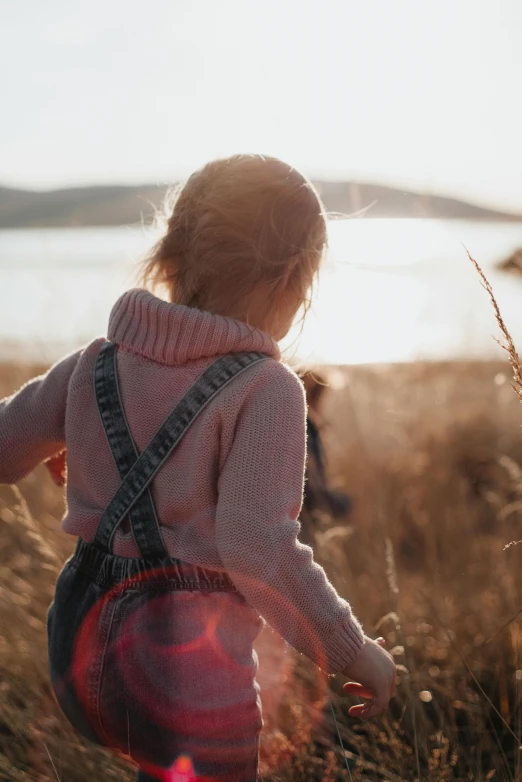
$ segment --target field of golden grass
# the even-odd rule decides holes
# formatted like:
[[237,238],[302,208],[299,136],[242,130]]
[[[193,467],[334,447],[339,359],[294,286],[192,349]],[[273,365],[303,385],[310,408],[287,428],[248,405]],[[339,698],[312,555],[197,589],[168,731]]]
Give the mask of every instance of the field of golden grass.
[[[369,634],[383,634],[400,667],[399,691],[386,717],[370,725],[353,721],[346,715],[351,702],[341,696],[341,681],[330,680],[327,694],[324,678],[305,660],[287,649],[268,631],[258,642],[266,718],[262,744],[262,769],[264,782],[295,780],[365,780],[443,782],[454,780],[509,782],[522,779],[522,545],[507,545],[522,538],[522,407],[510,387],[510,367],[494,363],[446,363],[336,369],[325,407],[325,432],[332,483],[349,491],[355,506],[346,523],[333,527],[328,518],[318,516],[317,556],[340,592],[350,600]],[[74,542],[59,530],[64,499],[41,467],[15,488],[0,486],[0,780],[81,782],[133,779],[133,771],[125,762],[84,744],[62,718],[50,692],[46,661],[45,616],[55,578]],[[0,399],[36,370],[7,366],[0,369]]]

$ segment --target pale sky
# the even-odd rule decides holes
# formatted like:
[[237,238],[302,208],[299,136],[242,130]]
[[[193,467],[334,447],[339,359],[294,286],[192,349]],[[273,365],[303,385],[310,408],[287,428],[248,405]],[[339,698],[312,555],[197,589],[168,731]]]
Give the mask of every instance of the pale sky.
[[0,139],[0,184],[39,188],[100,182],[165,182],[181,178],[207,159],[239,151],[259,151],[287,159],[310,175],[393,183],[464,197],[482,203],[522,210],[522,0],[203,0],[23,0],[0,0],[0,65],[2,76]]

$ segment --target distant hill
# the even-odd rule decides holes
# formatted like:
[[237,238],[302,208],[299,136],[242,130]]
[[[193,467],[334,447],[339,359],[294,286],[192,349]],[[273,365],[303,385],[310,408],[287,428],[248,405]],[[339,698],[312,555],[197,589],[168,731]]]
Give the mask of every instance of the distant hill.
[[[167,187],[155,185],[137,186],[92,186],[39,192],[0,187],[0,229],[13,228],[95,226],[128,225],[150,220],[154,213],[154,208],[160,205]],[[434,218],[509,221],[522,221],[522,216],[484,208],[451,198],[429,195],[378,185],[350,182],[317,181],[316,185],[329,212],[351,214],[365,209],[366,218]]]

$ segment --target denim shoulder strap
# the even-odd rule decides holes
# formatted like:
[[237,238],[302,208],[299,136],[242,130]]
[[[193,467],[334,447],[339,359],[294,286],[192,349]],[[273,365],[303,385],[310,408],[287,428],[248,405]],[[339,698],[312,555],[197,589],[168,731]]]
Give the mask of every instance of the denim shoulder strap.
[[198,415],[219,392],[228,383],[255,363],[268,358],[265,354],[255,352],[231,354],[217,359],[198,379],[168,417],[126,475],[101,518],[95,537],[95,544],[104,550],[110,550],[115,532],[147,488],[154,477]]
[[[97,404],[101,419],[114,460],[118,469],[121,481],[127,475],[138,458],[139,454],[131,434],[125,414],[121,398],[118,380],[117,363],[118,346],[114,343],[106,342],[99,351],[95,368],[95,389]],[[135,504],[129,516],[133,537],[142,557],[147,558],[169,556],[162,540],[157,516],[150,489],[147,489]]]

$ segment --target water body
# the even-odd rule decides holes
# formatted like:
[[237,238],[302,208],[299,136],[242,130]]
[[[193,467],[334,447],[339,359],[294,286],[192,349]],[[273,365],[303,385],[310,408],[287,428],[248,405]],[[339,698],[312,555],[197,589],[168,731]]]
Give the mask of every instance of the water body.
[[[329,257],[322,272],[312,310],[299,336],[293,337],[288,354],[312,362],[343,364],[463,358],[494,358],[502,354],[493,337],[499,335],[489,300],[466,254],[464,244],[483,267],[493,285],[503,316],[515,339],[522,348],[522,279],[497,271],[496,264],[512,250],[522,246],[522,224],[432,220],[354,219],[331,223]],[[0,361],[14,358],[52,360],[105,332],[110,309],[120,293],[136,284],[136,263],[152,240],[141,228],[107,228],[0,231]]]

